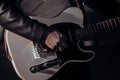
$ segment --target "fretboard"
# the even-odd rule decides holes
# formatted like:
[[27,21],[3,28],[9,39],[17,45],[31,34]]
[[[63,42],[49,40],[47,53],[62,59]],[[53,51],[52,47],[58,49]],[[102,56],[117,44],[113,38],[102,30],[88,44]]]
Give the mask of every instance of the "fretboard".
[[91,36],[95,34],[103,33],[104,32],[108,32],[109,31],[118,29],[118,28],[120,25],[120,17],[115,17],[117,18],[113,18],[108,20],[102,21],[98,23],[92,25],[88,25],[87,27],[80,29],[75,30],[75,36],[77,39],[78,40],[85,40],[89,38]]

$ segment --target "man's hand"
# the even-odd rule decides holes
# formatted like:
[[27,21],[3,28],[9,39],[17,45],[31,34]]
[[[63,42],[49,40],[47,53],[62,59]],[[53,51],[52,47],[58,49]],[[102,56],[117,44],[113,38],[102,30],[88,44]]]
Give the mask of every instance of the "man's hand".
[[54,32],[49,33],[45,41],[45,43],[47,46],[48,47],[53,50],[55,49],[59,49],[57,50],[61,51],[68,46],[66,44],[66,39],[64,39],[63,35],[60,33],[56,31],[52,31]]

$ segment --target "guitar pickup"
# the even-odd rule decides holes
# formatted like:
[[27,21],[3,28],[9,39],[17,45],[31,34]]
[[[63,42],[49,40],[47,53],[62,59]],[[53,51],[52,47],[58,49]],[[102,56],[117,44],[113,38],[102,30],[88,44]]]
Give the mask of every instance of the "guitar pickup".
[[51,60],[41,64],[37,65],[35,65],[31,67],[30,68],[31,73],[34,73],[39,72],[46,69],[54,66],[58,64],[60,64],[61,60],[57,58],[58,59]]

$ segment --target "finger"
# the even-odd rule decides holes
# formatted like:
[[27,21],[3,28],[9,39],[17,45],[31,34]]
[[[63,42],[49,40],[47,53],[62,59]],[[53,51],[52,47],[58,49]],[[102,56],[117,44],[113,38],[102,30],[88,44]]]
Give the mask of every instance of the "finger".
[[52,41],[48,38],[47,40],[46,38],[45,44],[51,49],[53,49],[54,45],[53,47],[53,43],[50,42]]
[[57,50],[62,51],[66,48],[67,48],[67,44],[63,41],[62,42],[58,42],[55,48],[57,48]]
[[57,50],[62,51],[65,49],[63,45],[59,45],[58,47],[57,45]]
[[48,37],[45,42],[45,43],[49,48],[53,49],[57,43],[59,41],[53,38],[55,37]]

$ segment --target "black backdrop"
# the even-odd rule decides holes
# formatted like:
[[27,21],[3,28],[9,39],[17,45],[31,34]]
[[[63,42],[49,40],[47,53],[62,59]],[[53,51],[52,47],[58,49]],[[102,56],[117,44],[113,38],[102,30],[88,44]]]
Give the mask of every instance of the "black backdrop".
[[[120,59],[120,41],[119,43],[120,39],[120,28],[115,32],[112,32],[107,34],[103,34],[99,35],[100,38],[96,40],[94,40],[94,44],[95,43],[93,47],[94,51],[96,52],[96,56],[94,60],[90,63],[90,68],[92,79],[93,80],[120,80],[120,61],[119,63]],[[86,19],[87,21],[87,25],[92,24],[94,24],[101,21],[112,18],[120,16],[120,0],[83,0],[85,1],[85,5],[84,6]],[[120,27],[120,24],[119,25],[118,27]]]

